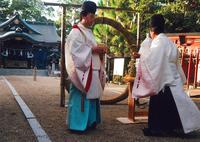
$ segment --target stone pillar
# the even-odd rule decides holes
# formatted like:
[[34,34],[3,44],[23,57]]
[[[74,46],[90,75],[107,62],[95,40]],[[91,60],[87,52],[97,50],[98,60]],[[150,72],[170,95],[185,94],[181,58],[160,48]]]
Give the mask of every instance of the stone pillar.
[[52,63],[51,73],[53,76],[55,69],[55,62]]

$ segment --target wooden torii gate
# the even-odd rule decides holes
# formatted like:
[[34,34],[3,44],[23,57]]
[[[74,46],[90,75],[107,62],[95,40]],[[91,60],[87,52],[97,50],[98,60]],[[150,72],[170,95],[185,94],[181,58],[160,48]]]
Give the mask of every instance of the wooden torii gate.
[[[60,102],[60,106],[63,107],[65,106],[65,80],[66,76],[65,75],[66,71],[65,66],[65,40],[66,36],[65,31],[66,31],[65,27],[66,21],[65,22],[66,16],[66,8],[69,7],[79,8],[82,6],[80,5],[74,4],[70,4],[56,3],[44,2],[44,5],[49,6],[57,6],[62,7],[62,12],[61,29],[61,73],[60,90],[60,97],[61,95]],[[133,12],[137,12],[138,16],[137,25],[137,35],[136,46],[139,50],[140,40],[140,14],[136,11],[131,9],[123,8],[119,8],[98,6],[97,9],[108,10],[122,11]],[[132,120],[134,120],[134,114],[135,114],[133,109],[135,109],[134,106],[134,99],[133,99],[129,97],[128,106],[129,104],[129,111],[128,118]],[[132,45],[132,41],[130,40],[130,36],[126,37],[129,44],[131,43]],[[131,82],[129,85],[129,89],[131,84]],[[129,96],[130,94],[130,88],[129,90]],[[98,20],[96,20],[97,22],[98,24]]]

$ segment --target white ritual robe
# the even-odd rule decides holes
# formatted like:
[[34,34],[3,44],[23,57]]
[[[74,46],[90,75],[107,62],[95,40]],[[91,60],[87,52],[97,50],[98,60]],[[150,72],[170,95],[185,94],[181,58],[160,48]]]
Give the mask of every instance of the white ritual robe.
[[141,44],[141,45],[140,49],[138,53],[143,56],[147,55],[150,49],[151,44],[152,40],[150,37],[146,37],[142,43]]
[[[141,66],[145,67],[148,72],[148,76],[150,76],[151,77],[153,81],[147,83],[151,84],[155,87],[154,89],[157,95],[165,86],[169,86],[172,93],[172,95],[176,104],[178,112],[180,117],[184,132],[188,133],[195,130],[200,129],[200,112],[196,105],[194,103],[184,91],[183,84],[185,81],[185,77],[182,69],[178,60],[178,50],[174,43],[164,34],[160,33],[155,39],[153,39],[150,49],[150,52],[145,55],[144,57],[140,58],[141,62]],[[145,79],[145,76],[141,76],[144,77]]]
[[[152,88],[152,87],[148,85],[148,87],[145,82],[147,81],[141,79],[144,79],[139,77],[143,74],[147,72],[142,72],[141,68],[145,69],[147,68],[144,68],[144,63],[142,67],[141,65],[141,61],[140,60],[141,58],[145,58],[146,55],[147,57],[150,51],[150,47],[152,42],[152,40],[147,34],[147,36],[143,42],[142,41],[140,49],[138,53],[140,54],[140,58],[137,58],[136,61],[136,75],[132,90],[132,95],[134,98],[138,98],[138,97],[140,98],[145,97],[150,94],[151,91],[152,93],[152,90],[148,88]],[[145,79],[150,79],[148,75],[148,73],[146,78],[145,76]]]
[[[148,53],[150,50],[150,48],[152,40],[151,38],[147,36],[142,43],[141,42],[140,48],[138,52],[140,55],[140,56],[144,56],[149,54]],[[136,61],[136,66],[135,64],[137,70],[140,58],[137,58]]]
[[[93,35],[92,30],[85,27],[80,23],[79,22],[78,26],[80,30],[77,28],[72,29],[72,30],[68,36],[66,42],[65,52],[66,66],[67,71],[72,82],[78,89],[85,93],[86,93],[87,98],[90,99],[100,98],[100,97],[103,93],[103,84],[102,80],[104,81],[105,79],[100,80],[99,73],[99,72],[103,72],[105,75],[105,71],[103,67],[103,63],[101,62],[98,54],[92,54],[92,48],[96,47],[98,45],[97,44]],[[92,63],[92,80],[88,91],[85,90],[85,86],[87,81],[91,65]]]

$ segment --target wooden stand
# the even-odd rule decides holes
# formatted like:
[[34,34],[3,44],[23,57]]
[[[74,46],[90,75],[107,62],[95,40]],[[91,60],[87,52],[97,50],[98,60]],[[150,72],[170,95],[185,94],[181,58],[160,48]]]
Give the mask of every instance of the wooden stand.
[[124,81],[128,83],[128,117],[121,117],[116,119],[123,123],[127,124],[132,123],[146,123],[147,121],[148,112],[146,111],[138,111],[138,112],[136,111],[135,102],[136,101],[133,97],[132,99],[132,90],[134,79],[133,77],[128,77],[124,78]]

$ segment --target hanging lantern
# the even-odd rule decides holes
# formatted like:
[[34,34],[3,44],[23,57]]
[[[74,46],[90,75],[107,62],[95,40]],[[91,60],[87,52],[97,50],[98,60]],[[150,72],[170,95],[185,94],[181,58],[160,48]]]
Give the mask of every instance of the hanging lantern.
[[32,52],[30,51],[31,52],[27,52],[27,58],[33,58],[34,56]]
[[5,50],[1,53],[3,57],[4,56],[7,57],[8,55],[8,50],[7,49]]
[[20,56],[23,56],[23,53],[21,49],[20,54]]

